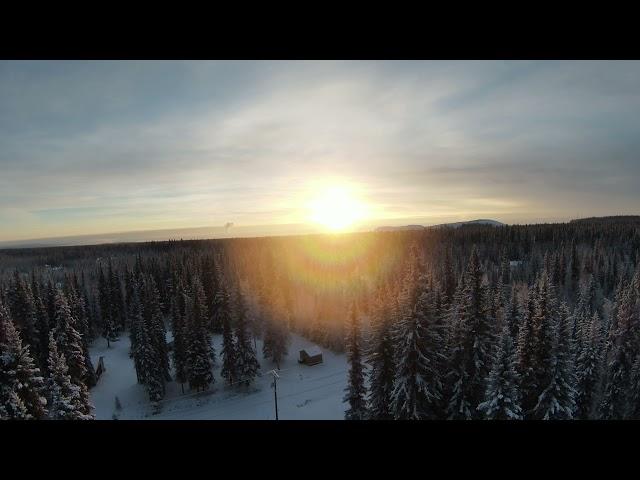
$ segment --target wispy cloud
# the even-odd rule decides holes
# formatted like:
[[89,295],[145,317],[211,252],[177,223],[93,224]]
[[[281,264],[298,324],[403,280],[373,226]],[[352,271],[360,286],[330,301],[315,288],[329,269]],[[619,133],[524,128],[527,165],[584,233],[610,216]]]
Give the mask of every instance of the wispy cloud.
[[204,225],[289,223],[298,218],[306,186],[319,177],[343,177],[364,187],[364,196],[389,218],[494,214],[508,221],[527,221],[543,217],[567,218],[577,214],[633,213],[640,200],[635,180],[640,177],[640,62],[0,62],[0,239]]

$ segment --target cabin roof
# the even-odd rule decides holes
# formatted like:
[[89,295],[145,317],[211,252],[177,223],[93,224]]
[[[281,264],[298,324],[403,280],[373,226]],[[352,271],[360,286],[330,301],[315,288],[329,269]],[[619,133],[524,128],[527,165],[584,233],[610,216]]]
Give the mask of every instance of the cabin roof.
[[313,346],[304,348],[302,349],[310,356],[322,355],[322,350],[317,346]]

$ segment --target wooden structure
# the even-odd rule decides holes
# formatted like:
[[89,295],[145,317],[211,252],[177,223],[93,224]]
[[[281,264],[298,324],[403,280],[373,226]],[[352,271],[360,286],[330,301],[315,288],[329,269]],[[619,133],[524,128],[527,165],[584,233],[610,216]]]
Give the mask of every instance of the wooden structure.
[[100,355],[98,365],[96,369],[96,378],[99,379],[103,372],[106,371],[106,368],[104,364],[104,357]]
[[322,352],[319,347],[316,346],[304,349],[299,351],[299,358],[298,362],[310,366],[322,363],[323,359]]

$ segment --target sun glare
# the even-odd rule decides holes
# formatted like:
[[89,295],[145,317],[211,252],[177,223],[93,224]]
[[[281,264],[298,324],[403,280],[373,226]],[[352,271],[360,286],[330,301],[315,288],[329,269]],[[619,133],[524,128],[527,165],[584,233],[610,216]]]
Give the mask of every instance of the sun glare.
[[332,186],[321,191],[310,203],[310,217],[312,221],[321,225],[331,231],[337,232],[346,230],[365,218],[366,214],[366,207],[362,202],[355,198],[353,194],[345,187],[337,186]]

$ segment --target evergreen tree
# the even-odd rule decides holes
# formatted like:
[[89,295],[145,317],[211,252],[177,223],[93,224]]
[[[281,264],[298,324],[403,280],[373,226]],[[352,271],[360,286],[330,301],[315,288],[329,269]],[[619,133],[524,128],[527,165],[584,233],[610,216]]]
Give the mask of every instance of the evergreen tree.
[[600,372],[600,356],[601,344],[599,334],[599,315],[595,312],[589,325],[588,336],[578,354],[576,362],[576,406],[575,419],[591,419],[594,415],[594,406],[596,390],[599,382]]
[[280,292],[277,295],[276,305],[273,305],[268,301],[264,307],[264,315],[266,318],[264,322],[265,327],[265,331],[263,343],[263,354],[265,359],[271,358],[279,370],[280,368],[280,363],[287,354],[289,339],[289,333],[286,326],[286,306],[284,302],[284,298]]
[[75,325],[76,321],[73,317],[65,296],[62,291],[58,290],[56,294],[55,303],[55,327],[52,331],[57,344],[58,349],[66,361],[68,368],[68,373],[73,383],[78,386],[81,399],[85,414],[90,414],[92,407],[89,402],[89,398],[87,384],[87,376],[86,358],[80,333],[76,330]]
[[348,384],[343,402],[348,402],[349,407],[345,413],[346,420],[362,420],[366,419],[368,414],[366,403],[366,390],[364,382],[364,370],[362,362],[362,348],[360,335],[359,322],[355,302],[351,306],[349,330],[347,341],[347,359],[350,366],[348,380]]
[[100,268],[98,276],[98,284],[100,307],[102,322],[102,336],[106,339],[108,348],[110,348],[110,343],[118,339],[118,335],[116,321],[113,316],[113,310],[111,300],[111,290],[109,282],[105,277],[102,268]]
[[188,321],[187,322],[188,333],[187,340],[187,372],[190,388],[199,391],[208,389],[209,385],[214,381],[212,370],[214,355],[208,327],[208,317],[206,305],[206,299],[200,281],[196,278],[193,285],[193,295],[188,305],[187,314]]
[[9,307],[11,317],[20,333],[22,341],[30,346],[30,350],[32,358],[40,360],[42,358],[43,348],[41,347],[40,322],[37,316],[36,304],[29,283],[24,280],[16,270],[14,274],[13,282],[8,293]]
[[391,408],[391,403],[395,373],[394,350],[391,321],[389,309],[386,304],[387,295],[380,295],[377,300],[373,325],[372,345],[369,350],[368,361],[370,367],[369,407],[371,418],[377,420],[386,420],[394,418]]
[[511,336],[511,331],[507,322],[501,332],[492,368],[488,380],[484,402],[478,405],[478,409],[483,412],[486,418],[492,420],[517,420],[522,419],[522,411],[520,405],[519,379],[516,369],[516,353]]
[[49,415],[51,419],[58,420],[90,420],[94,417],[86,412],[86,406],[81,396],[80,387],[73,383],[69,374],[66,360],[63,353],[59,354],[56,342],[51,331],[49,343],[49,365],[48,392],[50,397],[49,408]]
[[237,364],[237,376],[238,380],[247,386],[251,384],[259,369],[259,365],[252,345],[249,337],[248,324],[246,314],[246,310],[242,293],[237,286],[235,294],[234,316],[235,322],[235,331],[238,363]]
[[223,315],[220,319],[222,323],[222,361],[221,376],[226,379],[229,384],[233,384],[238,377],[238,353],[236,344],[233,333],[233,329],[231,323],[231,318],[227,315]]
[[575,378],[571,356],[570,339],[569,309],[564,304],[560,307],[559,318],[551,325],[554,330],[552,337],[552,347],[550,353],[550,358],[547,362],[548,381],[542,384],[542,390],[533,411],[533,418],[548,420],[572,419],[575,408]]
[[0,300],[0,419],[14,419],[18,420],[41,419],[46,415],[45,407],[47,403],[43,395],[44,391],[44,381],[30,354],[28,346],[23,345],[19,333],[15,327],[7,309]]
[[620,297],[620,304],[617,308],[616,322],[612,327],[609,342],[609,350],[606,357],[607,363],[604,394],[600,408],[600,414],[603,419],[622,419],[627,417],[629,397],[630,374],[635,360],[637,350],[636,343],[637,327],[638,329],[635,302],[633,295],[633,288],[629,284]]
[[169,369],[169,358],[168,349],[166,341],[166,328],[164,323],[158,289],[153,278],[149,276],[144,283],[145,290],[144,313],[145,322],[148,326],[148,330],[154,353],[155,368],[160,371],[160,375],[163,379],[163,391],[164,389],[164,381],[171,381]]
[[535,339],[534,322],[535,306],[537,302],[537,290],[534,285],[529,288],[526,306],[523,316],[522,322],[518,331],[517,360],[517,369],[520,380],[521,405],[523,412],[524,418],[528,419],[528,414],[533,408],[537,402],[538,391],[536,386],[534,351]]
[[477,405],[483,401],[485,392],[484,382],[488,375],[491,362],[491,349],[493,344],[492,331],[492,320],[489,316],[487,305],[487,295],[477,250],[474,246],[471,254],[464,280],[464,286],[459,299],[460,304],[455,307],[454,332],[450,363],[452,368],[451,372],[452,392],[448,407],[449,418],[456,419],[468,419],[479,418],[480,414],[477,410]]
[[419,295],[411,311],[401,320],[395,341],[397,356],[395,362],[397,370],[391,405],[395,419],[430,419],[436,416],[438,402],[441,397],[442,386],[438,370],[439,360],[437,354],[442,342],[438,332],[436,331],[434,314],[435,310],[433,292],[427,292],[423,285],[422,291],[414,293],[414,298]]
[[[176,382],[181,384],[182,391],[184,394],[184,384],[188,379],[187,375],[186,340],[186,328],[184,315],[180,310],[179,303],[177,299],[173,297],[171,305],[171,310],[173,330],[173,362]],[[183,296],[184,294],[180,288],[178,295]]]

